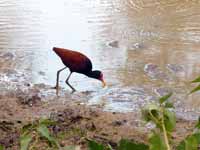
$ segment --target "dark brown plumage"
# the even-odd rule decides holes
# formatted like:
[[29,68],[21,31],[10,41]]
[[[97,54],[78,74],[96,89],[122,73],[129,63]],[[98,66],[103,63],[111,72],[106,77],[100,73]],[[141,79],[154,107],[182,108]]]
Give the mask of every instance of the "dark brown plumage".
[[56,89],[57,89],[56,93],[58,94],[59,78],[59,73],[64,70],[64,69],[69,68],[70,72],[69,76],[67,78],[66,83],[73,91],[74,93],[75,89],[70,85],[68,81],[72,73],[75,72],[86,75],[86,76],[97,79],[102,81],[104,87],[105,85],[105,83],[103,79],[103,75],[101,71],[95,70],[97,71],[92,71],[92,63],[88,57],[83,54],[79,52],[67,49],[54,47],[53,50],[61,59],[63,63],[66,67],[62,68],[63,69],[58,70],[57,75]]

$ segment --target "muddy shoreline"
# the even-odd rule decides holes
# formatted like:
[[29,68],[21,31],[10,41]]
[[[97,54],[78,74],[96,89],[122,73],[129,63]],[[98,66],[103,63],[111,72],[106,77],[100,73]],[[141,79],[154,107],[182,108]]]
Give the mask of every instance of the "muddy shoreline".
[[[153,126],[145,125],[143,121],[137,119],[140,114],[134,112],[130,113],[108,112],[103,111],[101,107],[96,106],[94,107],[88,106],[84,104],[83,99],[78,99],[88,93],[80,93],[72,95],[68,93],[59,97],[55,96],[55,91],[48,86],[43,84],[37,85],[32,85],[26,84],[28,90],[16,90],[12,91],[2,92],[0,96],[0,133],[1,135],[0,140],[0,144],[5,146],[7,150],[19,150],[19,141],[20,129],[26,124],[32,122],[41,118],[49,118],[55,120],[57,123],[55,127],[53,132],[55,135],[61,132],[65,132],[67,133],[79,129],[83,134],[76,133],[70,134],[65,138],[63,138],[62,144],[63,146],[70,145],[80,145],[82,150],[86,149],[86,140],[83,139],[83,137],[91,138],[99,142],[104,143],[108,143],[115,146],[118,141],[122,138],[133,140],[146,143],[147,141],[148,133]],[[192,132],[195,122],[181,119],[179,118],[177,121],[177,126],[176,130],[173,134],[174,142],[179,141]],[[53,94],[46,96],[42,94],[45,89],[50,91],[48,92]],[[61,93],[65,93],[62,90]]]

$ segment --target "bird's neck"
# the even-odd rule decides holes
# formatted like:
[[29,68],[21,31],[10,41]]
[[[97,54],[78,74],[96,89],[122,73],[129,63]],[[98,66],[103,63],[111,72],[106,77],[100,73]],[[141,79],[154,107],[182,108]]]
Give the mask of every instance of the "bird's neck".
[[96,78],[96,77],[93,71],[91,71],[86,74],[86,75],[91,78]]

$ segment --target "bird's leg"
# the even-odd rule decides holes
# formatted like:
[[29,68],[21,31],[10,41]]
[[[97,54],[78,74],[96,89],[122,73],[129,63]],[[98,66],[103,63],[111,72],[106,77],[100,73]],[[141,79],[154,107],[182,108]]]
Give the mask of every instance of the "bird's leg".
[[57,76],[55,90],[56,88],[56,95],[58,95],[59,83],[59,76],[60,72],[67,68],[68,67],[65,67],[57,71]]
[[70,73],[66,80],[66,84],[72,89],[72,93],[76,91],[75,88],[74,88],[70,85],[68,81],[69,81],[70,75],[71,77],[72,72],[70,72]]

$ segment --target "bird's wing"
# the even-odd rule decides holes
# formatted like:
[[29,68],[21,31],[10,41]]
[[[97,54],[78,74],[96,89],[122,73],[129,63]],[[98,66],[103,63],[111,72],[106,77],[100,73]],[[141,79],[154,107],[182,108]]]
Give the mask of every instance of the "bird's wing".
[[89,58],[86,56],[78,52],[76,52],[72,51],[72,52],[65,53],[62,55],[64,55],[62,60],[63,62],[71,71],[76,72],[84,73],[92,70],[92,64]]

